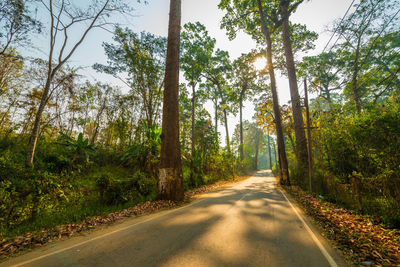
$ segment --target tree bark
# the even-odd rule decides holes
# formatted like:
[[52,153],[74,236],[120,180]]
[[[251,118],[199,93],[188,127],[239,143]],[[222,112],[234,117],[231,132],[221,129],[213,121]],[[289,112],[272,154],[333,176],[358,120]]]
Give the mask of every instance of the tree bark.
[[313,192],[313,164],[312,143],[311,128],[311,124],[309,111],[308,98],[308,94],[307,81],[305,77],[304,82],[305,101],[306,107],[306,115],[307,127],[308,147],[308,163],[309,170],[308,168],[309,176],[309,188],[310,192]]
[[243,98],[241,93],[239,100],[240,112],[240,158],[242,162],[244,159],[244,149],[243,144],[244,146],[243,137],[243,127],[242,112],[243,102],[242,98]]
[[297,164],[300,172],[302,176],[307,173],[308,167],[308,161],[307,142],[304,129],[304,122],[303,120],[301,104],[298,87],[294,59],[290,37],[289,14],[288,10],[289,6],[289,1],[281,1],[281,15],[283,20],[282,23],[282,36],[285,53],[286,63],[286,67],[288,74],[293,116],[294,124],[294,128],[296,140],[296,147],[298,151],[298,159]]
[[160,164],[158,184],[158,198],[179,201],[183,200],[184,194],[179,135],[179,106],[178,102],[179,90],[179,72],[180,50],[181,9],[181,0],[170,0],[170,7],[167,52],[165,78],[163,109],[161,154],[160,159]]
[[284,185],[290,185],[290,181],[288,168],[288,164],[286,156],[285,145],[284,141],[280,110],[278,97],[274,70],[272,58],[272,43],[269,29],[266,23],[266,18],[264,12],[262,8],[261,0],[257,0],[258,6],[258,10],[260,15],[262,26],[262,30],[264,35],[266,39],[267,47],[267,61],[269,76],[270,76],[272,96],[274,113],[275,119],[277,140],[278,146],[279,161],[280,169],[280,183]]

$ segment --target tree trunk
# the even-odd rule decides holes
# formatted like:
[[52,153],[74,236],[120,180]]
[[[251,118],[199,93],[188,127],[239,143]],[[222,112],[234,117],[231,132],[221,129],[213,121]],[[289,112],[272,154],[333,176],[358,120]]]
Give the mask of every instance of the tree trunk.
[[191,125],[191,155],[190,178],[190,182],[192,187],[195,187],[194,174],[194,162],[195,144],[195,138],[194,134],[195,128],[195,96],[196,98],[195,91],[195,86],[196,85],[192,84],[192,118]]
[[269,134],[267,134],[267,142],[268,146],[269,162],[269,169],[272,169],[272,162],[271,153],[270,138]]
[[260,138],[260,134],[258,130],[257,130],[256,134],[256,138],[255,142],[256,148],[255,154],[254,167],[255,170],[258,170],[258,162],[259,150]]
[[104,110],[106,106],[106,100],[104,100],[102,105],[96,116],[95,125],[96,125],[94,131],[94,132],[90,141],[90,144],[94,144],[96,140],[99,131],[100,125],[100,120]]
[[294,128],[296,140],[296,146],[298,153],[298,159],[297,164],[301,175],[305,177],[308,170],[308,161],[307,142],[304,129],[304,123],[302,113],[301,103],[298,89],[296,73],[294,60],[290,36],[290,29],[288,15],[289,17],[288,10],[289,1],[281,1],[281,14],[283,19],[282,24],[282,36],[284,48],[285,49],[286,67],[288,74],[293,116],[294,122]]
[[49,67],[49,72],[43,92],[37,113],[36,112],[34,124],[30,135],[28,146],[28,151],[26,161],[26,166],[28,167],[32,167],[37,141],[39,134],[39,130],[41,119],[42,114],[44,110],[48,100],[48,96],[50,88],[52,76],[51,73],[51,64]]
[[359,58],[361,41],[361,37],[359,37],[358,40],[357,44],[355,57],[354,62],[354,68],[352,80],[352,88],[354,96],[355,105],[356,107],[357,113],[361,113],[361,104],[359,90],[357,82],[357,78],[359,70]]
[[191,114],[192,112],[191,131],[191,154],[192,158],[194,157],[195,145],[195,138],[194,134],[195,128],[195,96],[196,98],[195,91],[195,85],[192,85],[192,109]]
[[280,183],[284,185],[290,185],[290,181],[288,168],[288,164],[286,156],[285,145],[283,137],[283,132],[281,118],[278,96],[277,91],[276,82],[273,64],[272,57],[272,43],[270,35],[270,32],[266,23],[266,18],[261,4],[261,0],[257,0],[259,12],[262,24],[262,28],[264,35],[266,39],[267,47],[267,61],[269,76],[270,76],[272,96],[274,113],[275,117],[276,131],[277,138],[279,159],[280,171]]
[[158,198],[178,201],[183,200],[184,194],[179,135],[179,105],[178,103],[179,89],[180,32],[181,24],[181,0],[170,0],[170,7],[166,64],[165,79],[163,107],[162,136],[160,163],[158,186]]
[[[229,133],[228,126],[227,115],[226,108],[223,109],[224,116],[224,120],[226,135],[226,143],[229,157],[230,155],[231,157],[231,151],[230,144]],[[224,103],[225,103],[222,92],[222,90],[219,84],[217,82],[217,86],[220,94],[221,102]]]
[[307,81],[305,77],[304,82],[305,101],[306,109],[306,115],[307,127],[308,147],[308,163],[309,170],[308,168],[309,178],[309,188],[310,192],[313,192],[313,164],[312,143],[311,128],[311,124],[309,111],[308,98],[308,94]]
[[244,149],[243,144],[244,146],[243,137],[243,128],[242,111],[243,104],[242,101],[242,94],[241,94],[239,99],[240,109],[240,158],[242,162],[244,159]]
[[5,119],[9,113],[11,109],[14,105],[17,100],[17,98],[15,98],[8,106],[6,113],[5,111],[0,121],[0,126],[1,128],[3,124],[5,120]]
[[228,151],[228,155],[231,156],[230,140],[229,135],[228,124],[227,117],[227,113],[225,109],[222,111],[224,112],[224,116],[226,136],[227,147]]
[[218,99],[215,99],[215,104],[214,102],[215,110],[215,132],[217,135],[218,125]]

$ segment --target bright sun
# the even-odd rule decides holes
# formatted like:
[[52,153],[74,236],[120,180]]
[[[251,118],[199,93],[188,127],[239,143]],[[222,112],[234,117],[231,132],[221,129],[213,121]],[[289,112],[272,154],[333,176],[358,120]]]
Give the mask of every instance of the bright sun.
[[260,71],[264,69],[265,68],[267,64],[266,59],[265,57],[258,57],[254,62],[254,64],[253,62],[255,69],[256,67],[256,70]]

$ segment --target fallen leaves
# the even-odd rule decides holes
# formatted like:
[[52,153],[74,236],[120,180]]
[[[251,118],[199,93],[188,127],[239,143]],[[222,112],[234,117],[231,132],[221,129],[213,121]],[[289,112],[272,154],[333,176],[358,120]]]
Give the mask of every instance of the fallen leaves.
[[337,243],[340,248],[354,265],[361,265],[366,262],[370,262],[375,266],[400,266],[400,230],[396,229],[388,229],[380,225],[374,224],[371,220],[366,217],[355,214],[350,211],[315,197],[302,191],[299,187],[291,187],[285,187],[286,191],[299,202],[309,215],[311,215],[323,229],[323,234]]

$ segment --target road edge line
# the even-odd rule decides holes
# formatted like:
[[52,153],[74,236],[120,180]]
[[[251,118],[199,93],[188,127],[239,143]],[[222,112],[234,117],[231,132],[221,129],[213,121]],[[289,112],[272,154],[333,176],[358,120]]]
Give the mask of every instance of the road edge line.
[[278,189],[284,197],[288,202],[292,208],[295,212],[297,216],[303,224],[308,232],[311,236],[313,240],[320,250],[330,265],[332,267],[338,267],[338,265],[333,258],[328,252],[317,237],[316,236],[309,226],[302,217],[291,202],[286,195],[282,190],[278,188]]

